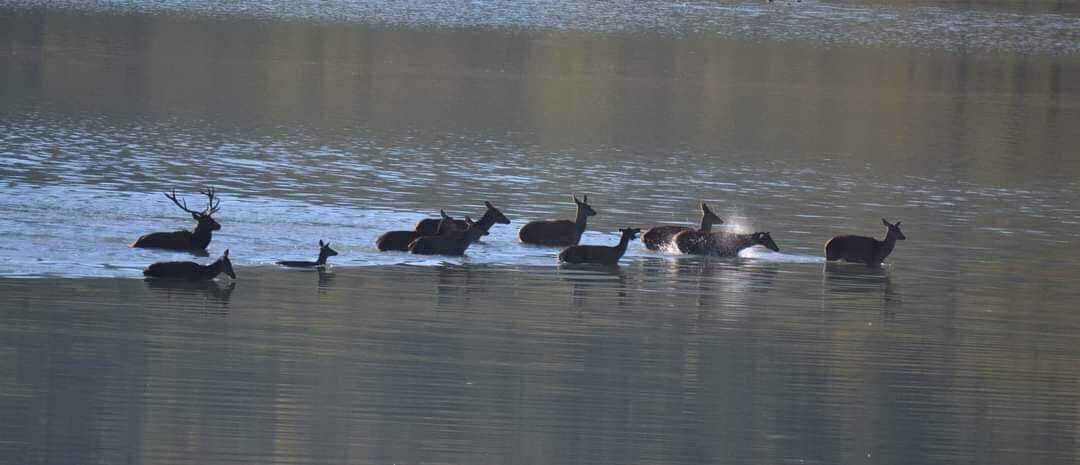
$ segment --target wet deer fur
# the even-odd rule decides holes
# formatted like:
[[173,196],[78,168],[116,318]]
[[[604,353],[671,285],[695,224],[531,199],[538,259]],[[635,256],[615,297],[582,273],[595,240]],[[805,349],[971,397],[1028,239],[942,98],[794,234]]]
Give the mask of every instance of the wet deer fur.
[[882,222],[887,229],[885,236],[882,240],[875,239],[871,237],[852,235],[837,236],[829,240],[825,246],[826,260],[831,261],[843,259],[848,262],[863,263],[869,266],[879,266],[893,250],[897,240],[907,240],[899,227],[901,222],[891,224],[882,217]]
[[721,257],[735,257],[744,249],[759,245],[778,252],[779,248],[773,240],[769,232],[755,232],[751,234],[713,233],[706,235],[701,235],[694,231],[686,231],[678,234],[673,239],[679,251],[685,254],[714,256]]
[[197,221],[194,231],[180,230],[169,232],[156,232],[142,235],[129,246],[139,248],[154,248],[174,250],[200,251],[206,249],[212,238],[212,232],[221,229],[221,225],[210,216],[219,210],[219,201],[215,201],[215,193],[213,189],[201,192],[208,197],[208,206],[203,211],[196,211],[189,209],[186,205],[186,201],[177,199],[175,190],[171,194],[164,194],[178,207],[191,214],[192,218]]
[[224,273],[233,279],[237,279],[229,257],[229,252],[227,248],[221,257],[209,265],[202,265],[189,261],[154,262],[143,271],[144,276],[158,278],[166,278],[183,279],[195,281],[200,280],[212,280],[219,274]]
[[[428,234],[423,233],[417,230],[408,231],[404,230],[389,231],[379,236],[376,240],[376,247],[381,251],[409,251],[410,244],[421,237],[447,234],[453,231],[466,229],[471,219],[461,220],[441,218],[436,224],[436,228]],[[484,204],[489,207],[482,218],[476,224],[481,230],[473,232],[479,235],[487,234],[488,229],[495,223],[508,224],[509,220],[498,210],[488,202]],[[440,210],[441,215],[446,213]],[[443,221],[448,221],[444,226]]]
[[615,246],[585,245],[578,245],[570,246],[562,250],[559,255],[559,261],[568,263],[581,264],[587,263],[592,264],[613,265],[617,264],[626,251],[629,242],[635,239],[640,230],[635,228],[629,228],[625,229],[620,229],[621,235],[619,243]]
[[469,217],[465,217],[466,226],[465,230],[458,230],[453,224],[454,220],[440,210],[441,218],[436,235],[419,237],[408,245],[408,249],[412,254],[462,256],[468,247],[478,238],[482,235],[483,227],[478,223],[472,221]]
[[[408,251],[411,243],[422,236],[421,233],[415,230],[396,230],[389,231],[379,236],[376,240],[376,247],[381,251]],[[440,210],[440,214],[444,217],[437,223],[441,226],[444,221],[448,221],[444,211]],[[434,234],[438,234],[441,229],[437,227]],[[445,229],[444,232],[449,232],[451,229]]]
[[[485,201],[484,203],[486,210],[477,223],[482,229],[482,235],[488,235],[491,227],[495,224],[510,224],[510,220],[500,211],[489,202]],[[418,237],[423,236],[436,235],[441,219],[428,218],[419,221],[413,230],[419,233]],[[467,226],[466,221],[454,219],[452,226],[460,230],[464,230]]]
[[278,261],[277,264],[288,267],[318,267],[325,266],[328,257],[338,255],[338,252],[331,248],[329,242],[324,243],[321,239],[319,242],[320,250],[317,261]]
[[[672,240],[676,234],[686,231],[694,231],[693,227],[672,225],[661,225],[648,229],[642,237],[642,241],[649,250],[660,250],[672,243]],[[710,234],[712,225],[718,225],[724,222],[710,210],[704,201],[701,205],[702,216],[700,226],[696,231],[702,234]]]
[[552,246],[568,246],[577,244],[587,225],[587,218],[597,214],[588,204],[587,195],[580,200],[573,196],[577,209],[575,220],[538,220],[527,223],[520,229],[518,235],[521,242],[530,244]]

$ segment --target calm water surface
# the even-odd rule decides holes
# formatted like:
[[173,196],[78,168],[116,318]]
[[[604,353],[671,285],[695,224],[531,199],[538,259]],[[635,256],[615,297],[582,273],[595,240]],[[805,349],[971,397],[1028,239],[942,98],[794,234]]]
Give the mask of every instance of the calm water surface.
[[[274,2],[0,2],[0,419],[0,463],[612,464],[1075,463],[1080,449],[1080,290],[1080,218],[1080,12],[1071,1],[907,2],[872,1],[734,2]],[[521,245],[515,231],[528,220],[572,216],[571,194],[585,194],[597,211],[582,242],[615,243],[619,227],[696,223],[698,202],[708,201],[734,232],[770,231],[782,251],[751,249],[731,261],[650,252],[635,242],[617,269],[559,267],[553,249]],[[206,262],[229,248],[239,279],[200,284],[142,281],[146,264],[191,255],[130,249],[126,245],[145,232],[191,227],[190,219],[160,194],[175,188],[194,205],[203,186],[216,186],[223,203]],[[373,238],[439,212],[478,217],[488,199],[512,219],[457,259],[376,252]],[[881,217],[902,221],[906,236],[881,269],[823,263],[820,248],[834,234],[882,235]],[[321,238],[340,252],[326,272],[278,270],[275,259],[314,259]]]

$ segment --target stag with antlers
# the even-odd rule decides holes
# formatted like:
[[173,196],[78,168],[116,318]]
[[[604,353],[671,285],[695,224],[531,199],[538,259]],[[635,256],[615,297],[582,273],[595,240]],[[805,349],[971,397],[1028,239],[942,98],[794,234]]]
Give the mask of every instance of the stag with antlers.
[[194,231],[182,230],[171,232],[156,232],[144,235],[132,243],[131,247],[192,251],[203,251],[210,244],[212,231],[220,230],[221,226],[210,216],[218,211],[220,201],[215,199],[215,192],[212,188],[201,192],[208,197],[208,206],[203,211],[196,211],[189,209],[183,199],[177,199],[175,189],[171,194],[163,194],[168,198],[178,207],[191,214],[192,218],[197,221]]

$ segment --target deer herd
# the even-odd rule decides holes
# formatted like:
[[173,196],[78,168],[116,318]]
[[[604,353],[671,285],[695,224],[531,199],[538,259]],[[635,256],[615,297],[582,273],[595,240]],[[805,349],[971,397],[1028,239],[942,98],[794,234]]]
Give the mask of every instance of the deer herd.
[[[466,215],[463,220],[454,219],[440,209],[440,218],[421,219],[411,230],[388,231],[377,238],[375,244],[379,251],[401,251],[415,254],[460,256],[464,254],[470,245],[489,233],[489,229],[496,224],[510,224],[510,220],[491,203],[484,201],[485,211],[477,222]],[[564,247],[558,255],[560,263],[616,265],[625,253],[630,242],[637,238],[642,230],[634,228],[620,229],[621,237],[616,246],[578,245],[589,217],[597,215],[585,195],[580,200],[574,195],[576,214],[574,219],[529,221],[518,230],[518,238],[523,243],[539,246]],[[762,246],[774,251],[780,251],[769,232],[742,234],[712,231],[712,226],[724,222],[702,202],[700,227],[696,229],[687,226],[661,225],[649,229],[640,237],[646,248],[655,251],[669,251],[683,254],[722,257],[736,257],[741,250],[756,246]],[[211,217],[221,208],[213,188],[202,192],[208,199],[206,208],[196,211],[188,208],[185,200],[178,199],[175,191],[164,195],[197,222],[193,231],[154,232],[141,236],[130,247],[196,252],[204,252],[211,241],[213,231],[221,230],[221,225]],[[892,251],[896,241],[906,239],[900,228],[900,222],[892,223],[881,219],[887,229],[883,239],[852,235],[835,236],[825,244],[826,261],[841,260],[878,267]],[[188,261],[154,262],[142,272],[146,277],[209,280],[222,273],[236,279],[227,248],[222,256],[207,266]],[[317,268],[326,266],[328,257],[339,254],[320,239],[320,252],[317,261],[277,261],[277,265],[299,268]]]

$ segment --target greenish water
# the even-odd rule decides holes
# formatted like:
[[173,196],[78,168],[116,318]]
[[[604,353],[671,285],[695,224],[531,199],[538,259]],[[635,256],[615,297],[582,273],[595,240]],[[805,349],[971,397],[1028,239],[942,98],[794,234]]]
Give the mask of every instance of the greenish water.
[[[1080,214],[1080,66],[1076,9],[1060,2],[998,2],[977,6],[932,2],[562,2],[554,9],[532,2],[413,3],[197,2],[79,4],[0,1],[0,419],[0,464],[105,463],[505,464],[1076,463],[1080,398],[1077,225]],[[613,245],[619,228],[696,223],[701,200],[725,219],[722,231],[770,231],[781,252],[752,248],[731,261],[652,252],[634,242],[617,269],[560,267],[554,249],[521,245],[515,231],[528,220],[572,216],[571,194],[587,194],[596,211],[582,242]],[[200,284],[143,281],[139,271],[151,262],[192,256],[127,248],[142,233],[192,226],[160,193],[175,189],[198,205],[197,189],[215,185],[223,203],[207,262],[228,247],[239,279]],[[439,212],[478,217],[487,199],[512,219],[457,259],[375,251],[373,238]],[[881,217],[902,221],[906,236],[881,269],[823,263],[821,247],[834,234],[882,235]],[[323,273],[278,269],[275,259],[314,259],[320,238],[340,252]]]
[[0,454],[8,463],[612,463],[958,463],[1066,463],[1074,457],[1078,317],[1055,295],[1032,301],[1003,293],[975,295],[953,290],[944,281],[928,287],[911,266],[873,272],[747,263],[647,260],[607,274],[554,269],[465,266],[355,268],[326,274],[242,268],[237,285],[178,286],[115,278],[0,280],[5,301],[0,338],[3,356],[0,408],[8,419]]

